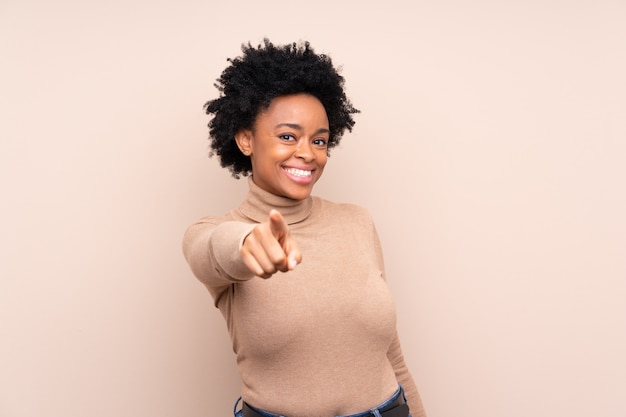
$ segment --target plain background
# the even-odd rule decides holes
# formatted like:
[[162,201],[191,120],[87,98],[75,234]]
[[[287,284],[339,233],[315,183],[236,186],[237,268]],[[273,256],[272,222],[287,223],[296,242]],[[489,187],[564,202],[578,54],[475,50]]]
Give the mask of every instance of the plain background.
[[243,42],[259,43],[265,35],[279,44],[305,38],[343,67],[349,97],[361,111],[355,128],[334,151],[316,193],[331,200],[355,202],[371,210],[383,241],[390,286],[396,297],[402,345],[430,417],[626,416],[626,167],[626,4],[623,0],[437,1],[157,1],[0,0],[0,164],[1,182],[0,277],[0,415],[4,417],[193,417],[230,415],[239,383],[226,329],[206,290],[192,276],[180,253],[183,230],[199,216],[224,213],[244,197],[247,187],[209,158],[204,102],[218,95],[212,83]]

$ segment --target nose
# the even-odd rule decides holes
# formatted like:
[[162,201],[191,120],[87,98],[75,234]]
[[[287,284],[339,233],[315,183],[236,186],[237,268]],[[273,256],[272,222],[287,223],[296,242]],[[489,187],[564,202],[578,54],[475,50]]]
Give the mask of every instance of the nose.
[[313,149],[312,145],[309,140],[299,140],[294,156],[301,159],[306,162],[310,162],[315,160],[315,153]]

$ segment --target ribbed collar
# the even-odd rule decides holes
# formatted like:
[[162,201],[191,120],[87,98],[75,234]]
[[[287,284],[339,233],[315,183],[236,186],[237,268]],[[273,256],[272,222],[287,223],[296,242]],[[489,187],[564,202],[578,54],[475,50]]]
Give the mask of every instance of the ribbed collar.
[[304,221],[311,213],[314,199],[310,196],[304,200],[294,200],[289,198],[278,196],[264,190],[255,184],[251,177],[248,177],[249,192],[246,199],[240,205],[238,209],[241,214],[250,219],[256,222],[262,222],[267,221],[270,209],[277,209],[283,216],[288,224],[290,225]]

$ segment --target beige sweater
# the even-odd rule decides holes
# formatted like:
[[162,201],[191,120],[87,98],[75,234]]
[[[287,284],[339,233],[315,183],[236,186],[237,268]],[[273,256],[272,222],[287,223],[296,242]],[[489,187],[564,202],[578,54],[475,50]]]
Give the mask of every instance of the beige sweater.
[[[206,285],[227,323],[242,382],[242,398],[257,408],[292,417],[325,417],[350,414],[369,409],[391,396],[400,382],[405,389],[413,417],[425,416],[415,384],[405,364],[396,330],[395,306],[385,281],[381,248],[371,217],[364,209],[348,204],[337,204],[315,197],[300,201],[279,197],[262,190],[249,179],[250,192],[241,206],[222,217],[208,216],[191,225],[184,237],[183,247],[185,256],[194,274]],[[256,223],[266,221],[271,208],[276,208],[284,217],[302,252],[303,260],[293,271],[275,274],[267,280],[252,275],[239,257],[239,249],[245,237]]]

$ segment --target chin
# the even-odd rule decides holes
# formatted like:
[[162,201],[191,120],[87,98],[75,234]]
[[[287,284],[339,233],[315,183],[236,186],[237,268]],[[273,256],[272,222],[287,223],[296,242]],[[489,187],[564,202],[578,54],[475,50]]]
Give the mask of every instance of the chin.
[[311,194],[310,192],[301,192],[299,193],[289,193],[285,194],[285,197],[295,200],[304,200],[308,198]]
[[312,191],[312,187],[310,188],[293,190],[283,190],[283,196],[295,200],[303,200],[307,198],[311,195]]

